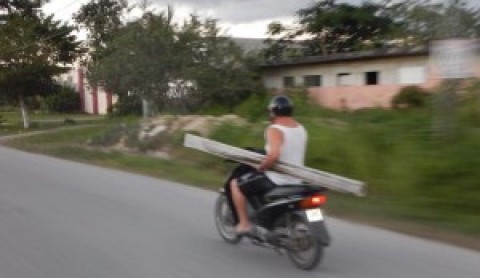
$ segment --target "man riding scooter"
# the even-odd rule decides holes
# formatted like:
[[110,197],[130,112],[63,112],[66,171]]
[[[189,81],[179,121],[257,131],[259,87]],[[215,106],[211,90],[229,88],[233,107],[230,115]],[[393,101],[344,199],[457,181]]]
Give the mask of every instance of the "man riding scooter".
[[281,161],[295,165],[303,166],[305,156],[307,141],[307,133],[304,127],[292,117],[293,109],[293,103],[287,96],[274,96],[268,106],[271,123],[265,131],[265,150],[266,154],[265,158],[256,169],[248,166],[242,170],[235,173],[231,176],[229,183],[229,188],[231,193],[230,200],[233,204],[232,209],[236,212],[237,220],[237,224],[235,230],[238,235],[252,234],[253,225],[249,222],[247,212],[247,199],[255,196],[262,195],[266,193],[275,187],[290,184],[300,184],[301,180],[293,177],[269,170],[277,161]]

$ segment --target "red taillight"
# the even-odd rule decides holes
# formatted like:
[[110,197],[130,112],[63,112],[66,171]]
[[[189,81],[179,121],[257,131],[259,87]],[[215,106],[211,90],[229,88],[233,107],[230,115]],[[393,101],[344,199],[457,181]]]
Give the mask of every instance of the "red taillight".
[[313,195],[300,201],[299,206],[301,207],[300,208],[304,209],[322,206],[322,205],[326,203],[327,199],[328,198],[324,195],[318,194],[317,195]]

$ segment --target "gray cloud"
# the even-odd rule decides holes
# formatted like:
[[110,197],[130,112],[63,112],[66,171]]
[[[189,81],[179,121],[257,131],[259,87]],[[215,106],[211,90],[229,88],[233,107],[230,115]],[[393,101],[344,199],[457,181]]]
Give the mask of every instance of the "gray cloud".
[[[268,20],[281,17],[292,17],[299,9],[307,7],[319,0],[169,0],[149,0],[153,3],[165,7],[169,4],[173,6],[187,6],[196,11],[199,15],[203,15],[208,11],[213,11],[213,17],[225,22],[234,23],[245,23],[258,20]],[[367,0],[338,0],[338,2],[344,2],[357,5]],[[468,3],[475,6],[479,5],[479,0],[467,0]],[[373,2],[378,2],[382,0],[369,0]],[[433,0],[440,2],[446,0]]]
[[229,0],[177,0],[173,2],[166,0],[151,0],[151,3],[157,4],[163,6],[170,4],[174,7],[177,6],[187,6],[191,8],[201,15],[206,11],[210,10],[213,11],[213,17],[217,18],[224,22],[241,23],[258,20],[265,20],[273,18],[294,16],[295,12],[300,9],[309,6],[314,0]]

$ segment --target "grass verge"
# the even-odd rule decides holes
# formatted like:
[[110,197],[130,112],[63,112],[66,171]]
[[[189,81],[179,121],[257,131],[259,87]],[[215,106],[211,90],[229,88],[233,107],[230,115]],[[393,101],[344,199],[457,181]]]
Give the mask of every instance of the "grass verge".
[[83,114],[64,114],[40,112],[35,113],[35,112],[30,113],[29,118],[31,123],[29,129],[24,129],[23,126],[22,119],[18,111],[0,111],[0,136],[4,135],[21,134],[27,132],[46,130],[67,126],[70,126],[78,124],[83,124],[99,122],[105,122],[104,117],[100,116],[95,116]]
[[55,132],[14,139],[6,143],[7,146],[13,147],[21,150],[49,155],[65,159],[118,169],[160,178],[168,179],[212,189],[218,188],[222,181],[221,173],[218,171],[213,174],[206,175],[204,171],[213,171],[208,165],[198,167],[194,166],[195,162],[191,160],[184,161],[161,159],[140,154],[108,150],[101,148],[91,148],[86,145],[93,137],[102,135],[105,131],[106,125],[95,125],[77,129],[63,130]]

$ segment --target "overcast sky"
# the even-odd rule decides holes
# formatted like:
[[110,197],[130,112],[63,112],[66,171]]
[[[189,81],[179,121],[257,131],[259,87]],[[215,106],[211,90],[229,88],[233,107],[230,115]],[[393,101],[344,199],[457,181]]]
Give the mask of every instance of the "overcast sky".
[[[164,10],[170,4],[174,9],[176,18],[179,19],[193,12],[203,17],[210,17],[218,19],[221,26],[226,34],[236,37],[241,37],[262,38],[267,37],[266,32],[268,23],[275,21],[280,21],[286,23],[292,23],[295,19],[294,15],[297,10],[307,7],[316,1],[312,0],[173,0],[149,0],[157,10]],[[50,0],[49,4],[45,5],[44,10],[47,14],[53,13],[57,19],[64,20],[69,20],[72,14],[79,10],[81,5],[91,0]],[[361,3],[361,0],[344,0],[339,2],[347,2],[355,4]],[[468,0],[471,2],[478,2],[478,0]],[[137,2],[130,0],[131,3]]]
[[[294,15],[297,10],[307,7],[315,1],[313,0],[173,0],[148,0],[157,10],[164,10],[170,4],[174,9],[176,18],[180,19],[193,12],[203,17],[210,17],[218,19],[220,25],[226,34],[236,37],[242,37],[263,38],[267,37],[266,32],[268,23],[275,21],[290,23],[294,21]],[[61,20],[71,20],[72,14],[79,10],[82,4],[88,3],[91,0],[50,0],[50,2],[44,6],[44,11],[48,14],[54,14],[55,18]],[[361,0],[346,0],[344,2],[359,3]],[[138,1],[130,0],[131,4]]]

